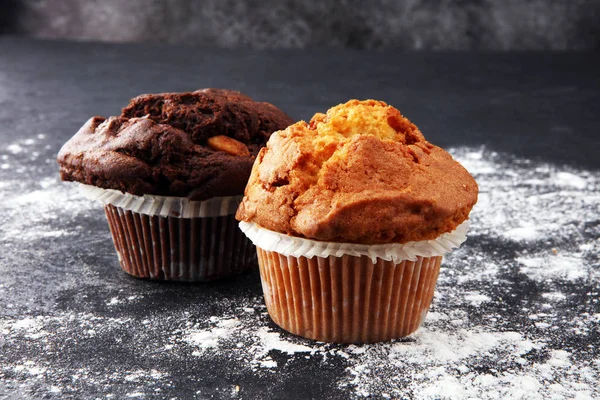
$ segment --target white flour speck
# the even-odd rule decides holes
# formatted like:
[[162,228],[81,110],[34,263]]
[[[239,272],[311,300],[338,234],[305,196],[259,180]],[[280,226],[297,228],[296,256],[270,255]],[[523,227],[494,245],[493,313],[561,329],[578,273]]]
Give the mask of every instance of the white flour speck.
[[311,352],[314,350],[312,348],[304,345],[299,344],[291,343],[287,341],[281,340],[279,332],[270,332],[267,328],[263,327],[257,330],[257,334],[261,341],[264,349],[267,351],[273,350],[277,350],[287,354],[291,354],[305,352]]
[[489,296],[485,295],[475,292],[467,292],[465,295],[465,300],[469,302],[474,306],[478,306],[485,302],[488,302],[492,300]]
[[8,151],[13,154],[18,154],[22,152],[23,151],[23,147],[18,144],[11,144],[6,147],[7,151]]
[[520,267],[520,271],[528,276],[532,279],[542,282],[546,280],[550,280],[557,279],[561,280],[574,281],[588,277],[588,268],[579,257],[556,255],[548,255],[546,256],[522,256],[517,258],[516,261],[524,266]]
[[504,232],[504,237],[511,239],[518,240],[533,240],[538,238],[539,234],[534,224],[523,224],[522,226],[515,228],[510,229]]
[[107,301],[107,305],[113,305],[118,304],[120,303],[120,299],[119,301],[118,297],[113,297],[113,299],[112,297],[108,303]]
[[541,295],[543,298],[555,301],[561,301],[566,299],[566,297],[563,293],[557,292],[552,292],[548,293],[542,293]]
[[[240,324],[239,320],[235,318],[220,320],[214,316],[211,321],[215,323],[216,326],[211,329],[205,330],[194,330],[188,333],[185,340],[189,343],[197,346],[201,349],[204,349],[217,347],[220,341],[227,339],[232,335],[236,327]],[[200,355],[200,352],[195,354]]]
[[277,363],[273,360],[265,360],[260,362],[261,367],[266,368],[275,368],[277,367]]
[[587,186],[587,180],[579,176],[569,172],[557,172],[555,176],[555,184],[563,186],[570,186],[579,189],[585,189]]

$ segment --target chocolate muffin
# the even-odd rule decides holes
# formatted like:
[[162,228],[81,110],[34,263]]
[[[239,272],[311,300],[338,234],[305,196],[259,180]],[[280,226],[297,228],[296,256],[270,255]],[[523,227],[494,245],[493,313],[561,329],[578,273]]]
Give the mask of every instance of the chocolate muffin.
[[103,201],[120,262],[125,271],[135,276],[156,279],[202,281],[231,276],[248,268],[252,263],[253,248],[240,233],[233,217],[250,173],[255,157],[272,132],[286,127],[293,122],[284,112],[269,103],[258,102],[239,92],[221,89],[205,89],[192,92],[141,95],[131,100],[118,117],[93,117],[63,146],[58,155],[61,179],[83,183],[82,190],[87,196]]
[[317,340],[339,342],[374,342],[405,336],[416,330],[424,318],[431,302],[443,254],[464,242],[469,212],[477,200],[478,187],[472,176],[444,150],[428,142],[417,127],[385,102],[352,100],[313,117],[309,123],[301,121],[273,134],[258,156],[237,214],[241,227],[257,247],[266,304],[273,321],[290,332]]

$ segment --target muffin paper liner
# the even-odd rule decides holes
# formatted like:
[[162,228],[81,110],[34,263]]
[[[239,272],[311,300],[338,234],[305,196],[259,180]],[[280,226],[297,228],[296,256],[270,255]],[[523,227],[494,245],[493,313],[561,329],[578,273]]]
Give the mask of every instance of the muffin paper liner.
[[207,281],[229,277],[240,273],[255,264],[256,258],[255,248],[239,229],[233,214],[219,217],[192,218],[163,217],[138,213],[107,204],[105,210],[120,264],[124,271],[136,277],[163,280],[196,281]]
[[192,218],[199,217],[214,217],[223,216],[235,213],[243,197],[243,196],[216,197],[203,201],[195,201],[182,197],[176,197],[149,195],[138,196],[112,189],[105,189],[88,185],[80,184],[79,188],[81,194],[90,199],[94,200],[98,200],[105,204],[109,204],[123,209],[148,215],[167,217]]
[[442,257],[419,257],[414,261],[405,260],[399,263],[378,259],[374,263],[368,256],[315,257],[311,258],[287,256],[258,248],[258,256],[262,285],[267,309],[273,321],[282,328],[294,334],[315,340],[340,343],[367,343],[385,341],[406,336],[418,329],[425,318],[433,296]]
[[240,230],[234,216],[240,197],[230,197],[214,198],[204,202],[192,201],[182,198],[146,195],[142,197],[94,187],[83,186],[81,190],[86,197],[102,201],[120,264],[124,271],[136,277],[160,280],[195,281],[209,281],[234,276],[257,264],[255,247]]
[[441,256],[460,246],[467,238],[466,234],[469,227],[469,221],[467,220],[456,227],[454,231],[444,234],[433,240],[427,240],[415,242],[368,245],[364,244],[325,242],[290,236],[265,229],[254,223],[240,222],[240,228],[256,246],[269,251],[273,251],[286,256],[313,258],[314,257],[340,257],[344,255],[359,256],[368,256],[374,264],[379,259],[396,263],[406,260],[416,261],[419,256],[426,257]]
[[395,244],[368,245],[345,243],[323,242],[290,236],[264,229],[253,223],[241,222],[239,227],[257,247],[258,259],[264,296],[269,314],[276,324],[293,334],[321,341],[341,343],[367,343],[385,341],[406,336],[417,330],[425,318],[432,300],[443,255],[462,244],[466,239],[469,224],[466,220],[454,230],[433,240]]

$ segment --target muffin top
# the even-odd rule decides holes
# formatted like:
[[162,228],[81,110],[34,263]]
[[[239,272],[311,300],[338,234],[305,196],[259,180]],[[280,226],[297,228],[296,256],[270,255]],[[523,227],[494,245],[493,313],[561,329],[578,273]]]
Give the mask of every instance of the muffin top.
[[236,216],[239,221],[253,222],[264,228],[289,235],[324,241],[370,244],[397,243],[434,239],[444,233],[452,231],[467,218],[477,199],[478,187],[472,176],[444,150],[426,141],[419,129],[396,109],[381,101],[369,100],[363,101],[351,100],[328,110],[326,114],[316,113],[309,123],[301,121],[273,134],[265,147],[259,153],[246,188],[245,195]]
[[270,103],[258,102],[239,92],[221,89],[205,89],[193,92],[153,94],[142,95],[132,99],[120,116],[107,118],[93,117],[62,147],[57,158],[62,179],[139,195],[147,194],[169,196],[187,197],[192,200],[203,200],[214,197],[242,194],[256,156],[260,148],[264,146],[272,132],[285,128],[293,122],[285,113]]

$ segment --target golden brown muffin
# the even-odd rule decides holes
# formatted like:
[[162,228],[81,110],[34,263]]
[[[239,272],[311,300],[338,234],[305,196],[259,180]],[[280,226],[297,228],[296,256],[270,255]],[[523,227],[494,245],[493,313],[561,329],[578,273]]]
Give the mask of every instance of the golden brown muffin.
[[326,114],[316,114],[309,123],[301,121],[273,134],[265,147],[258,154],[245,192],[245,196],[236,216],[239,221],[253,222],[264,228],[289,235],[324,241],[370,244],[387,243],[402,243],[432,239],[453,230],[466,219],[477,200],[478,187],[471,175],[444,150],[426,141],[419,129],[396,109],[381,101],[369,100],[363,101],[351,100],[328,110]]

